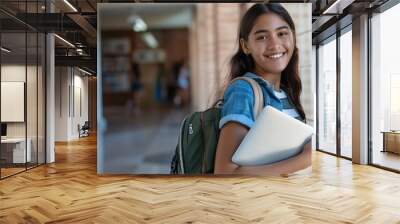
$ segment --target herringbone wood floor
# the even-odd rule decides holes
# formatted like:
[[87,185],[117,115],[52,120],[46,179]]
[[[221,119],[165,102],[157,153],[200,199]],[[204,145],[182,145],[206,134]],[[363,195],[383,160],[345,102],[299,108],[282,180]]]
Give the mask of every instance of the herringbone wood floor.
[[182,177],[160,176],[97,176],[96,171],[96,139],[92,137],[65,144],[56,144],[56,163],[40,167],[7,179],[0,181],[0,223],[172,223],[374,223],[400,223],[400,175],[371,167],[354,165],[350,162],[317,152],[313,156],[313,168],[287,177]]

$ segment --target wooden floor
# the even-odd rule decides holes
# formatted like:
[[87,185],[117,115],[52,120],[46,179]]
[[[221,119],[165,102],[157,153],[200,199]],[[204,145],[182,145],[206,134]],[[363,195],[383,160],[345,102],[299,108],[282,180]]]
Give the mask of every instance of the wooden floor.
[[396,170],[400,170],[400,154],[392,153],[393,152],[388,152],[374,151],[373,157],[372,159],[374,164],[380,165],[382,166],[391,168]]
[[313,168],[287,177],[182,177],[160,176],[97,176],[96,171],[96,139],[92,137],[67,144],[56,144],[56,163],[39,167],[0,181],[0,223],[172,223],[374,223],[400,223],[400,175],[368,166],[352,165],[350,161],[315,152],[313,156]]
[[38,164],[29,164],[28,162],[27,167],[25,167],[25,164],[19,164],[18,167],[13,167],[1,168],[1,178],[5,178],[12,175],[18,174],[18,173],[26,171],[28,169],[32,169],[38,166],[36,165]]
[[2,178],[18,173],[26,170],[25,167],[23,168],[1,168],[1,176]]

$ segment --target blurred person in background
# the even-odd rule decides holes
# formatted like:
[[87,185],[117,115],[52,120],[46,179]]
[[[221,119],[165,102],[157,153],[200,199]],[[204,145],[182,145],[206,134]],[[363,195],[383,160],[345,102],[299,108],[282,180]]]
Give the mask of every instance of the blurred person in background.
[[159,63],[158,66],[157,75],[156,73],[155,92],[155,99],[158,104],[161,104],[165,102],[166,95],[166,91],[165,89],[166,87],[165,67],[163,63]]
[[186,60],[181,61],[181,65],[179,71],[177,83],[178,85],[178,95],[180,99],[179,102],[179,106],[186,106],[189,102],[189,88],[190,84],[189,79],[190,73],[187,64]]
[[174,62],[170,71],[167,75],[167,102],[171,104],[175,104],[174,101],[176,100],[177,88],[177,79],[179,72],[180,64],[179,62]]
[[132,101],[130,110],[136,115],[138,115],[141,113],[141,109],[143,94],[143,85],[141,81],[141,75],[139,65],[135,62],[133,63],[132,64],[131,88],[132,96]]

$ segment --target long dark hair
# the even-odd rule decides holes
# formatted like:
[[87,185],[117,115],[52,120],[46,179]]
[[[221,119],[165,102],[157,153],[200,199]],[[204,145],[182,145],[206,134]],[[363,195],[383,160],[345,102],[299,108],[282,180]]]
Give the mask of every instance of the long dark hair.
[[230,81],[237,77],[242,76],[247,72],[255,70],[255,63],[251,55],[246,55],[240,45],[240,39],[248,40],[248,37],[252,29],[257,18],[263,14],[274,13],[284,20],[289,26],[293,32],[295,49],[292,56],[286,68],[282,72],[280,86],[287,94],[290,100],[297,110],[300,116],[304,121],[305,117],[305,114],[300,101],[300,96],[302,89],[301,78],[300,80],[298,65],[299,58],[298,53],[298,49],[296,45],[295,26],[291,17],[284,7],[277,3],[266,3],[262,4],[255,4],[246,12],[241,21],[239,31],[238,39],[237,41],[239,46],[237,51],[230,60],[230,64],[229,81]]

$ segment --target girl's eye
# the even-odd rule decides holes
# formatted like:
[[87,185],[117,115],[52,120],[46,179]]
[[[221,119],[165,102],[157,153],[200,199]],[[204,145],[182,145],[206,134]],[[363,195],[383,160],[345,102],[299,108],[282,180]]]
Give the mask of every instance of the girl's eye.
[[281,32],[277,34],[279,35],[277,36],[281,36],[280,37],[288,35],[288,32]]
[[258,40],[264,40],[268,38],[265,36],[259,36],[255,39]]

